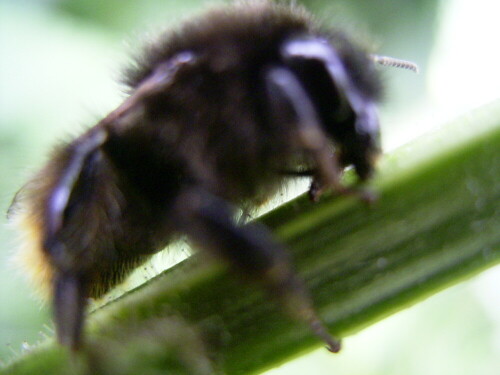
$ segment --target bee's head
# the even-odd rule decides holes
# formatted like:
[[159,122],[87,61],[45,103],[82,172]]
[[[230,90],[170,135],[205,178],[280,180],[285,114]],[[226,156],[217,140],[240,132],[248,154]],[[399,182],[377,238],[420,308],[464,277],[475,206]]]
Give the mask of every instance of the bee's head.
[[322,37],[300,37],[291,39],[282,44],[282,55],[287,65],[296,75],[314,106],[324,131],[333,142],[338,159],[342,166],[353,166],[360,180],[365,180],[372,175],[376,158],[380,152],[379,143],[379,124],[376,105],[381,89],[380,79],[375,69],[372,57],[353,45],[342,36],[336,36],[332,40]]

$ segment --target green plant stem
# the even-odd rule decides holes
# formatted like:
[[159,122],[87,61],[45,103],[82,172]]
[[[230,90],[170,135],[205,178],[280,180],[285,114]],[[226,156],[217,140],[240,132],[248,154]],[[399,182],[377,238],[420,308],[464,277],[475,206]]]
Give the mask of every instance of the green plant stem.
[[[500,250],[500,101],[476,111],[384,157],[372,186],[380,197],[370,208],[355,198],[337,197],[324,198],[319,204],[310,204],[303,195],[261,218],[292,249],[296,267],[310,289],[319,313],[333,333],[341,337],[351,334],[444,288],[499,262]],[[163,314],[180,316],[199,331],[218,367],[228,374],[254,374],[275,366],[301,353],[322,345],[305,326],[290,320],[258,287],[246,284],[218,264],[201,265],[200,257],[195,256],[166,271],[146,284],[92,314],[89,318],[88,333],[89,341],[96,340],[116,325],[138,324]],[[67,366],[67,357],[50,341],[28,354],[4,370],[11,374],[46,373],[57,373]]]

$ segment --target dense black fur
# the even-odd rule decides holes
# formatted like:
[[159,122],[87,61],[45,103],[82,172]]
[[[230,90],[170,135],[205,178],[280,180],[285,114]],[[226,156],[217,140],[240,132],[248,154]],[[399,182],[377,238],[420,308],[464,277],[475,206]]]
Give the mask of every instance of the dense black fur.
[[[320,27],[302,8],[256,2],[214,10],[165,35],[147,48],[126,75],[131,97],[123,105],[79,138],[57,150],[49,163],[25,188],[16,205],[21,206],[39,227],[42,237],[41,248],[54,271],[56,325],[60,342],[75,348],[81,344],[81,316],[85,298],[102,296],[147,258],[167,245],[174,233],[184,233],[197,243],[232,263],[241,272],[261,280],[285,305],[292,300],[300,301],[291,313],[310,324],[314,332],[326,340],[333,352],[339,349],[338,343],[328,335],[316,316],[303,286],[290,267],[285,251],[264,228],[253,224],[242,227],[234,225],[232,206],[259,202],[271,195],[294,173],[310,174],[319,185],[340,189],[338,168],[353,164],[361,180],[371,176],[374,156],[377,152],[377,128],[363,135],[354,126],[357,114],[344,95],[345,87],[337,83],[320,59],[284,59],[283,46],[290,40],[311,40],[311,46],[325,42],[337,54],[349,80],[349,90],[371,104],[380,97],[381,85],[368,54],[354,45],[340,32]],[[310,104],[309,112],[302,114],[298,103]],[[308,144],[311,133],[319,142]]]

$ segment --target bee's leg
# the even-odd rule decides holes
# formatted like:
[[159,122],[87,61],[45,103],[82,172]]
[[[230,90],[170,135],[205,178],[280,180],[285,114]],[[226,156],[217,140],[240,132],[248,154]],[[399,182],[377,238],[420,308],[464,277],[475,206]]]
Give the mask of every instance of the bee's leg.
[[306,177],[312,180],[308,191],[309,199],[314,202],[317,202],[327,187],[323,184],[318,176],[318,172],[315,170],[307,170],[301,171],[287,170],[283,170],[279,172],[284,176],[291,177]]
[[[292,67],[304,67],[315,63],[317,69],[322,69],[330,77],[332,86],[337,91],[339,102],[335,111],[335,118],[344,119],[353,114],[355,119],[354,127],[356,136],[363,136],[369,134],[371,138],[378,133],[379,125],[376,104],[362,93],[348,73],[338,51],[322,38],[304,38],[299,37],[288,40],[282,47],[281,54],[286,65]],[[368,191],[359,185],[352,187],[342,187],[338,189],[336,183],[329,179],[322,169],[322,165],[318,163],[320,171],[312,182],[309,194],[312,200],[317,200],[325,190],[332,188],[341,194],[356,195],[367,203],[372,203],[376,198],[373,192]],[[283,92],[294,108],[298,108],[304,100],[308,100],[308,95],[302,88],[298,79],[292,74],[288,81],[295,79],[296,83],[289,83],[281,86]],[[299,126],[304,127],[304,123],[309,121],[315,123],[317,127],[321,129],[320,124],[310,115],[304,113],[299,119]],[[346,167],[337,153],[334,157],[334,163],[337,170],[336,177],[342,174],[337,172]],[[356,165],[356,172],[361,182],[367,179],[371,173],[367,170],[359,170]],[[415,64],[393,60],[387,63],[398,64],[416,70]],[[374,60],[390,60],[392,59],[380,59],[374,56]],[[301,98],[299,102],[294,96]]]
[[71,155],[64,163],[61,167],[61,172],[47,199],[46,214],[45,213],[46,226],[45,243],[53,242],[64,224],[65,211],[67,210],[69,201],[73,197],[75,188],[85,169],[97,162],[90,160],[98,154],[98,150],[104,143],[107,139],[108,134],[106,130],[100,127],[96,127],[75,141],[71,146]]
[[337,157],[333,152],[320,123],[316,109],[296,75],[286,67],[272,67],[267,70],[265,79],[272,117],[277,124],[282,121],[293,123],[295,127],[295,140],[299,148],[303,150],[311,156],[315,163],[316,178],[323,186],[327,186],[343,194],[348,190],[340,181],[343,171]]
[[[366,187],[362,185],[355,185],[353,186],[344,187],[341,191],[336,191],[343,195],[352,195],[360,199],[361,201],[369,206],[376,202],[378,198],[377,194],[373,191]],[[313,202],[318,202],[321,197],[330,187],[322,182],[322,179],[315,175],[312,179],[308,192],[309,199]]]
[[[84,269],[92,268],[87,264],[82,267],[82,255],[89,247],[83,244],[90,241],[81,239],[85,234],[85,228],[94,225],[97,219],[90,214],[92,205],[96,205],[81,192],[81,186],[93,187],[95,180],[95,175],[102,166],[102,156],[100,148],[107,139],[107,134],[104,129],[96,127],[69,145],[62,155],[67,155],[56,163],[57,171],[53,177],[55,180],[45,201],[43,243],[43,251],[47,253],[54,268],[53,287],[53,307],[57,338],[61,344],[76,351],[82,343],[81,334],[87,298],[87,288]],[[84,208],[71,211],[76,205]],[[92,220],[87,219],[92,216]]]
[[[292,122],[295,126],[295,140],[299,147],[311,156],[315,163],[313,179],[309,191],[309,196],[312,201],[318,201],[320,197],[326,190],[331,189],[343,195],[355,195],[368,202],[374,201],[371,193],[357,187],[344,186],[341,182],[344,168],[339,161],[337,154],[333,153],[327,137],[322,128],[316,109],[298,78],[290,69],[283,67],[270,67],[266,73],[265,80],[272,117],[276,123],[283,122]],[[306,174],[312,172],[306,170]]]
[[54,296],[53,304],[55,324],[57,328],[57,337],[59,342],[72,350],[78,350],[82,342],[81,335],[87,298],[86,295],[86,286],[84,280],[76,275],[68,273],[60,273],[56,275],[54,282]]
[[231,208],[225,201],[207,193],[196,190],[183,194],[180,200],[182,205],[182,219],[178,220],[179,229],[186,233],[196,243],[229,262],[244,275],[263,284],[270,294],[279,299],[281,303],[292,317],[308,324],[313,332],[326,343],[330,351],[337,353],[340,349],[340,341],[330,335],[323,323],[317,315],[308,292],[302,281],[293,270],[288,254],[283,245],[276,241],[268,230],[262,224],[252,223],[242,226],[235,225]]

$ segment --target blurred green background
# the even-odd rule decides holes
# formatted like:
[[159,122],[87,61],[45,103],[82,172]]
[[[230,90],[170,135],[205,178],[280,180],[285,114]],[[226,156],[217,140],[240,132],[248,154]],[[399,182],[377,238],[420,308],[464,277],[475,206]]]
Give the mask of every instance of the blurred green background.
[[[0,0],[0,211],[5,212],[15,191],[41,165],[54,142],[75,135],[115,107],[123,98],[122,88],[117,82],[131,52],[137,51],[138,40],[175,23],[215,1],[189,0],[178,1],[162,0]],[[385,104],[381,108],[384,149],[390,150],[477,106],[500,97],[500,51],[498,47],[500,2],[493,0],[406,0],[382,0],[334,1],[310,0],[301,2],[327,22],[344,27],[361,37],[367,37],[380,53],[417,62],[422,70],[420,75],[389,68],[383,70],[388,87]],[[336,357],[321,349],[269,372],[273,375],[310,372],[316,374],[497,374],[500,367],[500,270],[498,266],[469,281],[448,289],[345,340],[345,349]],[[49,309],[35,298],[29,285],[8,260],[16,246],[16,236],[1,216],[0,235],[0,360],[4,362],[41,338],[40,332],[48,332],[51,327]],[[175,259],[173,254],[163,253],[141,271],[140,280],[159,272],[163,264]]]

